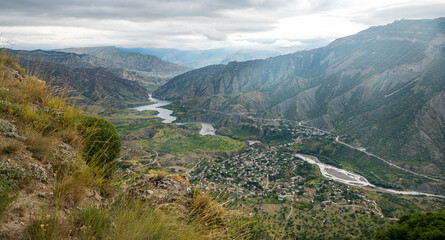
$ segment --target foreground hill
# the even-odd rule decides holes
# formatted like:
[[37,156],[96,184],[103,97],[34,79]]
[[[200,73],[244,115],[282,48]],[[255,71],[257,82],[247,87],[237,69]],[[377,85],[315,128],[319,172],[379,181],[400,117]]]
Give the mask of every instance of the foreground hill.
[[155,97],[181,101],[182,106],[195,110],[205,110],[203,118],[211,119],[218,112],[218,117],[229,118],[234,121],[220,120],[220,124],[236,124],[247,119],[248,114],[256,114],[261,116],[306,121],[311,125],[320,128],[346,134],[349,142],[365,147],[371,151],[420,173],[426,173],[439,178],[445,178],[445,169],[441,167],[445,162],[445,68],[445,18],[430,20],[401,20],[385,26],[373,27],[354,35],[338,39],[325,47],[262,60],[242,62],[231,62],[226,65],[215,65],[191,71],[174,78],[154,92]]
[[213,202],[198,190],[191,188],[190,184],[178,175],[169,175],[163,172],[138,174],[137,179],[133,178],[125,181],[115,175],[116,163],[121,147],[120,139],[113,125],[104,119],[85,115],[71,106],[64,98],[52,91],[45,83],[34,76],[29,76],[14,60],[3,51],[0,55],[0,239],[16,240],[27,239],[197,239],[245,239],[262,238],[267,235],[266,230],[254,230],[261,226],[255,219],[231,214],[228,210]]

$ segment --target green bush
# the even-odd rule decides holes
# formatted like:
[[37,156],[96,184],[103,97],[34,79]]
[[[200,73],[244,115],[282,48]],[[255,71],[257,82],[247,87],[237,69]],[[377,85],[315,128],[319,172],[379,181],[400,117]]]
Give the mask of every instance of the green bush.
[[426,240],[445,239],[445,210],[436,213],[430,212],[425,214],[423,213],[407,214],[402,216],[399,221],[397,225],[388,227],[387,229],[383,231],[377,232],[376,239],[383,240],[397,239],[404,240],[417,240],[421,239]]
[[114,127],[109,121],[97,117],[89,116],[83,116],[81,120],[81,130],[86,138],[83,149],[82,150],[84,158],[88,165],[103,167],[111,164],[114,160],[118,158],[120,153],[121,147],[121,142],[119,136]]

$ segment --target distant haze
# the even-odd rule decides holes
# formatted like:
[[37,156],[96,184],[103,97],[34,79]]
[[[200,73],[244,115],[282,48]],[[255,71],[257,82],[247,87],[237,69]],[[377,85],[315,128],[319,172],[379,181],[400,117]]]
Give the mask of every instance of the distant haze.
[[129,48],[139,47],[146,48],[204,49],[221,48],[242,48],[249,49],[283,47],[296,47],[301,48],[319,46],[342,36],[354,34],[370,26],[385,24],[401,19],[437,18],[445,15],[445,0],[425,0],[421,1],[401,0],[238,0],[131,0],[124,1],[116,0],[38,0],[2,0],[0,10],[0,45],[17,49],[52,49],[57,48],[112,45]]

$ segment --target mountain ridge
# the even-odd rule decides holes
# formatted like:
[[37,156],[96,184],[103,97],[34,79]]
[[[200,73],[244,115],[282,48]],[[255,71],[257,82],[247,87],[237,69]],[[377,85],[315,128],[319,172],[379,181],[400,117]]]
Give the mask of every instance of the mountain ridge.
[[155,56],[138,53],[132,53],[121,50],[113,46],[107,46],[103,47],[94,47],[74,48],[60,49],[56,51],[91,55],[104,60],[113,64],[118,68],[122,68],[133,74],[138,74],[145,73],[148,78],[157,78],[161,82],[165,81],[177,75],[188,71],[190,68],[166,61]]
[[77,104],[91,106],[95,105],[104,107],[107,106],[118,106],[123,107],[132,105],[132,103],[143,102],[147,102],[148,92],[138,82],[126,79],[121,76],[123,70],[111,63],[93,56],[87,55],[80,55],[72,53],[65,53],[53,51],[33,50],[35,51],[23,51],[6,49],[8,54],[15,56],[18,59],[18,63],[30,74],[38,76],[49,84],[50,86],[65,89],[67,93]]

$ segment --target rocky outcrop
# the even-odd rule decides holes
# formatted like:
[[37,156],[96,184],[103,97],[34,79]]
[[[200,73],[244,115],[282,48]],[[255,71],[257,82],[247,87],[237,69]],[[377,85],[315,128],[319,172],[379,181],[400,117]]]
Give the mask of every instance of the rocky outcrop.
[[192,196],[192,192],[190,184],[186,181],[177,175],[166,176],[162,175],[154,175],[156,176],[151,176],[132,184],[128,190],[130,196],[137,198],[144,201],[148,201],[154,204],[162,204],[167,203],[180,202],[184,203],[190,200]]

